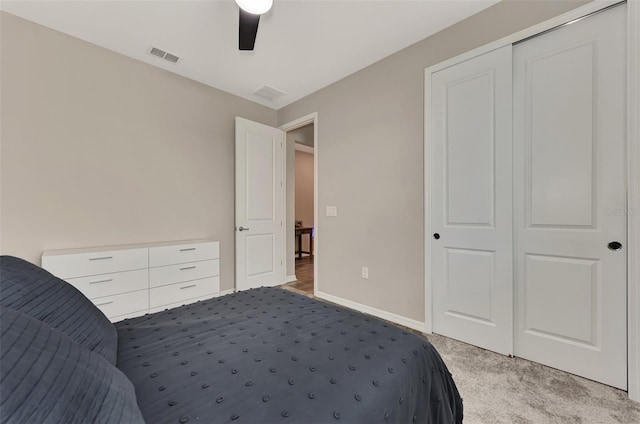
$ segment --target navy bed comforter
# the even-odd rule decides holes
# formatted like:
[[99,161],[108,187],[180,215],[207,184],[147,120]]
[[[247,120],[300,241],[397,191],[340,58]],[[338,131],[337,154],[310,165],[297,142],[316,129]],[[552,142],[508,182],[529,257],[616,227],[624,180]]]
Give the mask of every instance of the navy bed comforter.
[[117,365],[134,384],[140,408],[148,423],[331,423],[462,423],[462,401],[448,370],[433,346],[424,339],[378,319],[327,303],[276,288],[261,288],[233,294],[117,323],[119,338]]

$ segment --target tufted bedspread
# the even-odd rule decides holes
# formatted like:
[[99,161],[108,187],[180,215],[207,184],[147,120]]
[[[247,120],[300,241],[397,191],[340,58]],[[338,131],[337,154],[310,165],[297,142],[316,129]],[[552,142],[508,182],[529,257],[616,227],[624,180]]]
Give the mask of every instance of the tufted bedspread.
[[260,288],[237,293],[117,323],[119,341],[117,365],[134,384],[140,408],[147,423],[337,423],[462,423],[462,401],[449,372],[433,346],[424,339],[378,319],[327,303],[275,288]]

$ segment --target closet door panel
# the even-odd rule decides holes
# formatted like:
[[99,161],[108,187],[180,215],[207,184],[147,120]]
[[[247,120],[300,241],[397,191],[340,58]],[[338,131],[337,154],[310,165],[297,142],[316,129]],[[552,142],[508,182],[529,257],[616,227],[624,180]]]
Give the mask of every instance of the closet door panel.
[[[516,312],[515,355],[624,389],[626,385],[626,214],[615,213],[626,209],[625,180],[625,6],[618,6],[514,46],[514,171],[516,258]],[[612,250],[610,242],[620,242],[621,250]]]
[[433,301],[433,331],[454,338],[504,354],[512,354],[512,283],[512,204],[511,165],[512,161],[511,134],[512,66],[511,45],[433,73],[431,83],[431,116],[427,127],[430,132],[431,170],[431,201],[430,214],[432,231],[437,234],[431,241],[431,274]]
[[596,196],[594,182],[595,176],[594,127],[593,123],[594,109],[594,71],[593,67],[596,45],[591,41],[534,58],[527,64],[529,74],[525,83],[528,94],[530,151],[527,160],[529,175],[527,219],[530,226],[592,227],[595,218],[594,203]]

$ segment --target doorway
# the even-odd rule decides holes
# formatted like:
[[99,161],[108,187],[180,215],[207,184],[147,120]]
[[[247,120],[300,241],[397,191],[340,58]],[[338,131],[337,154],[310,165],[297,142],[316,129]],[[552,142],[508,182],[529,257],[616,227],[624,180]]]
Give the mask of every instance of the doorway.
[[316,289],[317,241],[316,209],[317,203],[317,160],[316,156],[317,132],[315,114],[303,118],[281,127],[285,134],[286,153],[285,168],[285,175],[286,187],[285,191],[286,237],[286,271],[287,279],[286,288],[307,295],[313,295]]

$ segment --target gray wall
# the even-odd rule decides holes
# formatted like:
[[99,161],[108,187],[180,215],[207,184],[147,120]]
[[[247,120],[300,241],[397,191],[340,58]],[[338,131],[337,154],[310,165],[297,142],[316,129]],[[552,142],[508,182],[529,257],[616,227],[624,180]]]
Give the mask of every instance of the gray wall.
[[[18,255],[38,264],[42,250],[208,237],[222,242],[222,289],[233,287],[234,203],[234,115],[271,125],[283,124],[315,111],[319,112],[319,207],[338,205],[339,216],[331,219],[320,214],[319,290],[420,321],[424,318],[423,289],[423,74],[426,67],[564,12],[585,3],[569,1],[510,1],[501,3],[315,93],[277,112],[234,96],[1,12],[0,119],[0,253]],[[370,267],[370,280],[360,279],[360,266]]]
[[[281,124],[318,111],[318,137],[316,144],[318,159],[318,205],[320,209],[317,259],[319,279],[317,286],[320,291],[423,322],[425,313],[424,297],[423,128],[424,71],[427,67],[565,12],[585,3],[572,1],[507,1],[498,4],[280,110],[277,118]],[[338,217],[324,217],[324,208],[330,205],[338,207]],[[361,266],[369,266],[369,280],[361,279]]]
[[234,119],[236,115],[270,125],[277,125],[277,113],[273,110],[145,64],[2,12],[1,17],[1,64],[0,203],[0,253],[19,256],[38,264],[43,250],[211,237],[221,242],[221,289],[234,287]]

